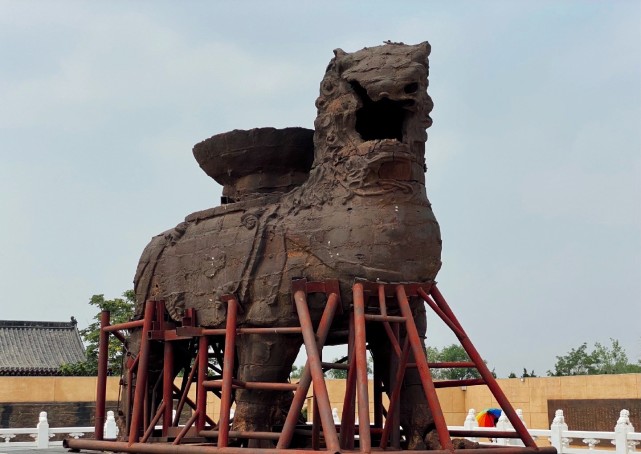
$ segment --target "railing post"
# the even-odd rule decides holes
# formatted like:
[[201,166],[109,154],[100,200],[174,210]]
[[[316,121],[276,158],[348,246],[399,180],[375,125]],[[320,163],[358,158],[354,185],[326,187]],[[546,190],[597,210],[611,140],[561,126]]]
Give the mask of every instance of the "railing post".
[[36,449],[48,449],[49,445],[49,426],[47,418],[47,413],[43,411],[39,415],[39,421],[37,425]]
[[550,427],[551,431],[551,445],[557,449],[558,454],[563,454],[566,443],[564,439],[564,432],[568,430],[568,426],[565,422],[563,411],[559,409],[555,411],[555,416]]
[[[466,417],[463,425],[466,430],[476,430],[479,426],[477,419],[476,421],[476,416],[475,409],[470,409]],[[470,441],[474,442],[478,442],[479,438],[477,437],[465,437]]]
[[[507,431],[514,430],[508,419],[505,413],[506,412],[502,412],[497,422],[496,426],[497,430],[503,431]],[[502,446],[506,446],[511,443],[509,443],[509,439],[505,438],[496,438],[496,444]]]
[[[513,446],[519,446],[524,447],[525,445],[521,439],[517,438],[512,438],[514,439],[508,439],[508,443],[506,444]],[[523,413],[522,409],[515,409],[516,413],[526,429],[527,429],[527,427],[524,420]],[[509,429],[512,430],[514,429],[512,424],[508,421]],[[533,437],[534,440],[537,437]]]
[[614,429],[615,435],[614,441],[615,445],[616,454],[627,454],[630,450],[628,445],[627,434],[634,431],[634,427],[630,422],[628,410],[623,409],[620,413],[620,417],[618,419]]
[[107,416],[106,420],[104,424],[104,439],[113,440],[117,439],[118,434],[118,430],[114,416],[114,412],[110,410],[107,412]]

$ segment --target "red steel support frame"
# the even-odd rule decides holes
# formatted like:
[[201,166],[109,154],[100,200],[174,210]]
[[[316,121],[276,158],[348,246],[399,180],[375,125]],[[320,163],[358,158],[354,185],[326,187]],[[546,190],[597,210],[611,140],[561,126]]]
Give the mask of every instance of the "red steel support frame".
[[[238,301],[231,295],[223,297],[228,309],[225,329],[201,329],[192,325],[193,313],[180,331],[164,321],[162,302],[146,301],[143,319],[110,326],[109,312],[102,311],[99,347],[95,440],[65,440],[65,446],[74,449],[91,449],[158,454],[261,453],[268,454],[309,453],[314,451],[288,449],[296,429],[296,421],[310,386],[314,386],[314,416],[316,429],[320,420],[327,452],[337,453],[354,450],[354,432],[358,429],[359,452],[371,452],[372,435],[381,435],[378,448],[390,453],[400,453],[400,436],[399,405],[401,388],[405,371],[409,367],[416,367],[433,417],[442,450],[413,451],[434,454],[465,454],[452,446],[451,436],[474,436],[479,434],[464,430],[448,430],[435,388],[462,385],[487,385],[516,431],[489,431],[484,435],[499,438],[520,438],[527,447],[483,448],[483,454],[556,454],[555,448],[537,448],[529,433],[500,388],[435,284],[402,283],[396,284],[356,281],[353,287],[353,310],[349,318],[348,361],[348,378],[339,440],[333,420],[323,373],[321,350],[329,334],[334,316],[340,305],[338,283],[334,281],[308,283],[302,279],[292,283],[293,299],[301,327],[277,328],[237,328]],[[301,333],[308,358],[303,374],[298,384],[243,382],[233,378],[236,335],[274,331],[288,334]],[[135,371],[136,383],[131,410],[128,442],[103,441],[109,332],[121,340],[125,339],[119,331],[141,327],[140,352],[134,360],[129,360],[129,377]],[[241,387],[251,389],[296,390],[282,433],[229,431],[229,414],[233,389]],[[424,353],[424,348],[412,315],[409,296],[422,298],[455,334],[471,360],[464,362],[428,363]],[[379,397],[374,430],[370,425],[367,381],[366,322],[382,322],[391,345],[391,365],[389,390],[390,403],[385,414]],[[198,337],[196,359],[186,381],[186,389],[180,390],[174,384],[174,349],[171,341]],[[164,358],[162,382],[162,399],[159,405],[148,403],[149,343],[151,338],[164,342]],[[186,402],[195,410],[172,444],[149,442],[159,420],[163,418],[162,437],[170,436],[170,427],[177,425],[178,415],[171,421],[175,393],[179,408]],[[429,370],[433,367],[472,367],[478,369],[481,379],[442,381],[434,384]],[[221,381],[207,379],[209,364],[209,336],[223,335],[225,339]],[[307,292],[325,292],[328,297],[322,317],[315,334],[307,304]],[[218,426],[206,415],[206,389],[221,387],[221,412]],[[275,449],[236,448],[228,446],[230,437],[279,441]],[[200,436],[217,438],[217,447],[180,443],[193,425]],[[402,316],[389,315],[385,298],[394,298]],[[195,374],[197,378],[197,402],[193,403],[186,397]],[[354,427],[355,395],[358,395],[359,428]],[[405,324],[404,346],[400,347],[399,324]],[[377,296],[380,315],[374,313],[370,300]],[[321,449],[318,436],[311,436],[315,449]],[[207,423],[211,424],[213,430],[204,430]],[[144,433],[139,443],[141,428]]]
[[[457,330],[455,332],[461,344],[472,361],[475,363],[479,373],[483,379],[519,436],[527,447],[536,448],[536,445],[523,423],[492,375],[489,369],[467,335],[437,287],[433,285],[430,290],[430,295],[446,317],[456,326]],[[419,291],[423,299],[430,305],[430,298]]]
[[356,370],[356,383],[358,402],[359,432],[359,444],[361,452],[371,452],[371,436],[370,431],[369,408],[367,367],[366,337],[365,330],[365,307],[363,285],[357,282],[353,287],[353,300],[354,308],[353,312],[354,322],[355,341],[354,348],[354,359]]
[[209,357],[208,353],[209,347],[209,342],[207,336],[201,336],[199,339],[198,354],[197,358],[198,366],[196,397],[196,402],[198,414],[196,425],[197,432],[204,430],[206,421],[206,405],[207,401],[206,390],[204,384],[207,378],[208,368],[208,361]]
[[[305,402],[307,393],[312,382],[312,377],[309,365],[311,363],[307,360],[298,384],[298,389],[295,394],[288,413],[277,445],[277,449],[283,449],[288,448],[293,436],[298,416]],[[328,297],[327,303],[317,330],[318,347],[322,348],[329,333],[330,328],[340,300],[338,293],[330,293]],[[313,408],[316,409],[316,404]]]
[[418,334],[404,286],[400,283],[396,288],[397,299],[401,313],[406,319],[406,329],[409,342],[413,352],[425,395],[433,416],[440,443],[443,449],[448,450],[453,449],[451,440],[442,410],[438,399],[425,354],[421,346],[422,342]]
[[306,293],[305,289],[298,289],[294,291],[294,299],[302,330],[303,337],[316,398],[320,415],[321,422],[327,448],[332,452],[340,452],[340,448],[326,386],[325,384],[318,347],[316,341],[312,323],[307,304]]
[[138,441],[140,425],[143,418],[145,397],[147,393],[147,385],[149,358],[149,340],[147,334],[151,329],[154,313],[154,301],[147,301],[145,306],[142,332],[140,342],[140,348],[137,372],[136,377],[136,386],[134,394],[131,423],[129,430],[129,445]]
[[231,401],[232,384],[234,365],[235,345],[237,312],[237,300],[230,296],[227,300],[227,312],[225,344],[222,373],[223,371],[223,383],[221,397],[220,417],[218,424],[219,433],[217,447],[226,447],[228,443]]
[[109,326],[110,320],[110,313],[105,310],[101,311],[100,324],[98,363],[98,377],[96,403],[95,426],[95,440],[104,440],[104,428],[106,404],[106,391],[108,363],[108,346],[109,342],[108,333],[105,329]]
[[173,371],[174,366],[173,349],[173,342],[164,342],[164,349],[163,380],[163,398],[164,412],[163,417],[162,436],[167,437],[169,428],[172,426],[173,394],[173,380],[174,376]]

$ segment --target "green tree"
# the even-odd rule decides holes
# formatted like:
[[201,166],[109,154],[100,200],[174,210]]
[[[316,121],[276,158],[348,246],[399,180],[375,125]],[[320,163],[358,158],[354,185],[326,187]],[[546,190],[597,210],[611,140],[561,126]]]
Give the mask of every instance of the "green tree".
[[548,376],[592,375],[605,374],[617,374],[641,372],[641,360],[635,364],[630,362],[625,351],[618,341],[611,338],[611,344],[609,347],[596,342],[592,351],[588,351],[588,346],[585,342],[577,348],[573,348],[565,355],[556,357],[557,360],[554,367],[554,371],[548,370]]
[[[133,289],[123,292],[122,298],[115,298],[107,301],[102,294],[91,296],[89,304],[98,308],[98,312],[94,317],[94,322],[84,329],[80,331],[80,335],[86,347],[86,359],[82,362],[71,364],[65,364],[60,367],[60,374],[65,375],[81,375],[88,376],[97,375],[98,354],[100,331],[100,323],[101,313],[104,309],[110,312],[110,324],[118,324],[128,321],[134,316],[135,296]],[[113,336],[109,336],[108,357],[108,369],[112,375],[120,375],[122,371],[122,357],[123,351],[121,342]]]
[[293,379],[300,379],[302,375],[304,368],[304,366],[298,366],[294,365],[292,365],[292,370],[290,374],[290,380]]
[[526,368],[523,368],[523,372],[521,376],[521,378],[536,378],[537,376],[534,371],[535,370],[531,370],[529,373]]
[[[434,347],[427,347],[427,354],[428,362],[432,363],[447,362],[467,362],[471,360],[462,346],[457,344],[452,344],[441,349]],[[445,368],[441,369],[435,368],[431,368],[433,379],[442,379],[455,380],[475,378],[480,378],[480,374],[476,368]]]

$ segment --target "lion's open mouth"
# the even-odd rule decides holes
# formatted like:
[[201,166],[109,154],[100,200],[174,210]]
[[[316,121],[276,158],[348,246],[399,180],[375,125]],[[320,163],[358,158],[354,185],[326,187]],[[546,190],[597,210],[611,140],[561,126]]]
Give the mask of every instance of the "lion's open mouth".
[[363,141],[379,140],[386,139],[393,139],[403,143],[404,124],[410,111],[407,109],[413,107],[415,103],[410,99],[400,101],[384,98],[378,101],[373,101],[369,96],[365,88],[355,81],[350,82],[353,89],[362,101],[363,105],[356,113],[356,130],[361,137]]

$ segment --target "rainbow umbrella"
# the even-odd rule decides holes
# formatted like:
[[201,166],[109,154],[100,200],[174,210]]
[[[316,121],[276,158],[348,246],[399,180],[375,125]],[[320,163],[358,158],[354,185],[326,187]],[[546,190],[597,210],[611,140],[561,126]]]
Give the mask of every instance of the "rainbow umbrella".
[[493,408],[489,408],[483,410],[476,415],[476,419],[480,427],[495,427],[498,420],[502,412],[501,409]]

